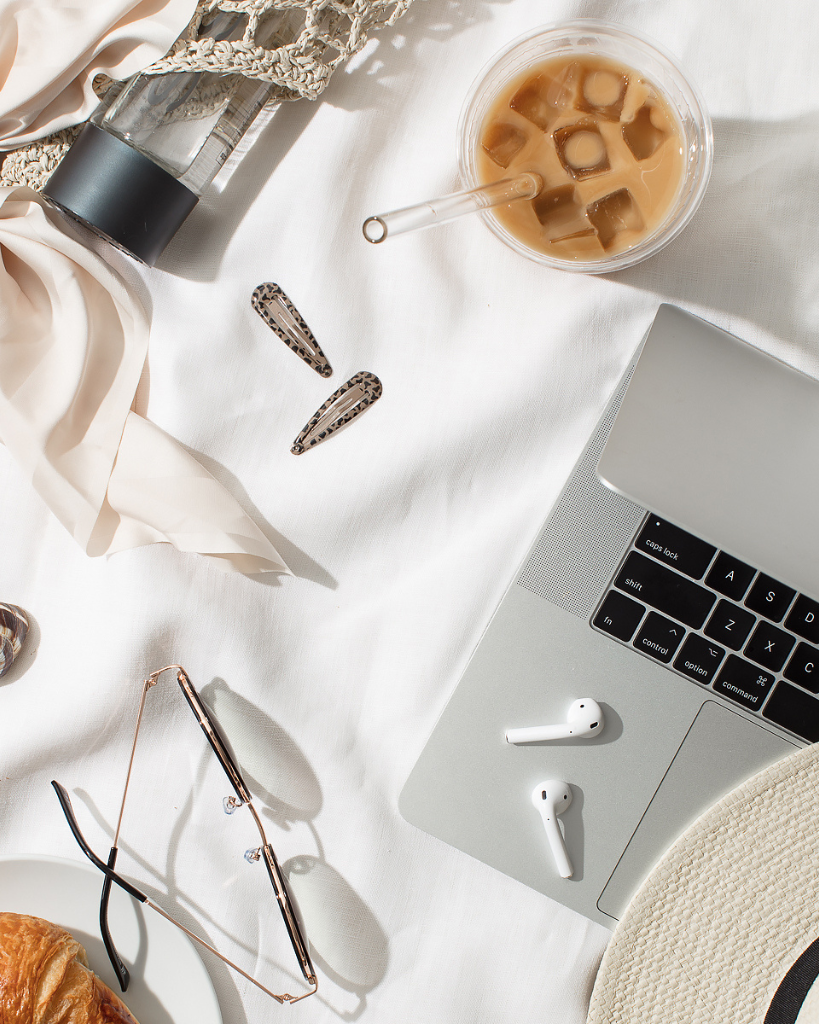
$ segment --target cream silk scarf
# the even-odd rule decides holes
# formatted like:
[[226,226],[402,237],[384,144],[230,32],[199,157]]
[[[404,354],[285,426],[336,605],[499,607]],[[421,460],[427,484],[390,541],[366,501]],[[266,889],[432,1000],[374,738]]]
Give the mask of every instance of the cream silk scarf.
[[289,572],[276,550],[223,486],[173,440],[142,416],[136,391],[147,356],[149,325],[143,309],[113,269],[60,228],[58,218],[33,190],[20,186],[0,189],[0,438],[53,512],[89,555],[99,555],[154,542],[169,542],[179,549],[209,555],[224,567],[246,573]]
[[186,26],[195,11],[195,0],[35,0],[0,0],[0,151],[21,147],[43,136],[86,120],[98,101],[92,87],[94,77],[101,73],[115,79],[126,78],[163,56]]

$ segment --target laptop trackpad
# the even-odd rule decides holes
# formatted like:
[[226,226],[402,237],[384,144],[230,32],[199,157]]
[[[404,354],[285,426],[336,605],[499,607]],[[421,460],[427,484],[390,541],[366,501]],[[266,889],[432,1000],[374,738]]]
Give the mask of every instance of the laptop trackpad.
[[679,822],[686,822],[683,830],[712,804],[756,772],[797,749],[797,745],[771,733],[767,729],[712,701],[706,701],[698,713],[611,876],[598,900],[598,907],[604,913],[616,919],[620,918],[630,899],[645,878],[647,865],[654,865],[681,832]]

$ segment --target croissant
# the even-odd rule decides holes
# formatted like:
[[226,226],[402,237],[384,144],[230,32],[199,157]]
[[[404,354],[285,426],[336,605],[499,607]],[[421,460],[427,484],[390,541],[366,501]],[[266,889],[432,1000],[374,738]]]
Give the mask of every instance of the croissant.
[[0,1024],[138,1024],[121,1000],[89,968],[85,950],[82,945],[61,927],[40,918],[6,912],[0,914]]

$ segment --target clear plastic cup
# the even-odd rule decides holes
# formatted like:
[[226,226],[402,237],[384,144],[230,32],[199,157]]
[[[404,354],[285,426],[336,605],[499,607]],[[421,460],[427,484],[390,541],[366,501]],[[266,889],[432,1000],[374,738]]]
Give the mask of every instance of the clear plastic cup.
[[458,160],[460,173],[465,189],[482,185],[476,169],[480,132],[487,113],[498,94],[509,81],[549,58],[570,55],[601,55],[633,69],[650,81],[665,98],[679,123],[684,163],[682,179],[675,199],[663,221],[630,248],[592,260],[573,260],[551,256],[533,248],[519,239],[499,220],[494,210],[482,211],[480,215],[493,233],[516,252],[538,263],[558,269],[594,274],[608,273],[633,266],[657,252],[679,234],[692,218],[702,199],[709,179],[713,162],[713,133],[710,118],[696,89],[675,62],[654,43],[616,25],[592,19],[541,27],[517,39],[491,61],[478,77],[462,110],[458,132]]

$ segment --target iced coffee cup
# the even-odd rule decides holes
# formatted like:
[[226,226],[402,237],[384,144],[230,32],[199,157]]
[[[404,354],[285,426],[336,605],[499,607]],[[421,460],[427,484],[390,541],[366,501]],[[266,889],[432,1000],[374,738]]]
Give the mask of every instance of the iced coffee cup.
[[657,252],[681,232],[700,205],[714,160],[711,122],[699,95],[675,62],[655,45],[614,25],[593,21],[580,21],[536,30],[510,44],[478,77],[463,110],[459,127],[459,168],[467,189],[533,172],[543,179],[539,195],[482,211],[487,226],[513,250],[543,265],[587,273],[606,273],[630,267]]

